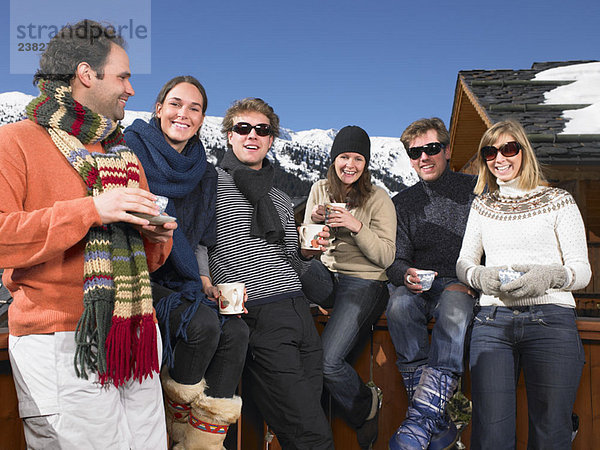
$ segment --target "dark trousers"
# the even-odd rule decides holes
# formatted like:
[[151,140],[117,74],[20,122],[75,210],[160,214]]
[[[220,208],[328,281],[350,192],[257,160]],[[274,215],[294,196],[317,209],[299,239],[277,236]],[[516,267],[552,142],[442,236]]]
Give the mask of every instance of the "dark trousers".
[[[196,384],[204,377],[207,383],[206,396],[228,398],[234,395],[242,373],[247,352],[248,328],[245,322],[240,318],[233,316],[229,318],[221,325],[221,319],[212,309],[205,305],[201,304],[187,327],[187,339],[178,339],[174,347],[174,365],[169,372],[171,376],[176,382],[184,384]],[[170,331],[172,339],[179,326],[182,314],[191,303],[185,301],[170,314]]]
[[256,306],[247,305],[249,312],[244,318],[250,330],[249,348],[246,369],[244,373],[244,387],[251,395],[267,423],[275,433],[283,449],[330,449],[334,448],[331,430],[320,402],[323,382],[322,371],[322,348],[307,301],[304,297],[299,297]]

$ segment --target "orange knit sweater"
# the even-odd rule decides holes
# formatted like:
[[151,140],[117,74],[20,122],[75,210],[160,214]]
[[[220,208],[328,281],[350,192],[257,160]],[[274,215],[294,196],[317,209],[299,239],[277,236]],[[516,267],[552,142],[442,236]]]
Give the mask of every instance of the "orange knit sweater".
[[[0,267],[4,268],[3,281],[14,298],[9,310],[9,333],[16,336],[64,331],[74,331],[83,310],[83,259],[86,234],[90,227],[102,225],[92,197],[87,196],[83,180],[56,147],[45,129],[29,120],[0,127]],[[170,252],[172,244],[172,240],[165,244],[153,244],[145,241],[149,270],[154,271],[163,264]],[[90,152],[103,152],[100,143],[86,146]],[[148,189],[147,181],[142,170],[140,187]]]

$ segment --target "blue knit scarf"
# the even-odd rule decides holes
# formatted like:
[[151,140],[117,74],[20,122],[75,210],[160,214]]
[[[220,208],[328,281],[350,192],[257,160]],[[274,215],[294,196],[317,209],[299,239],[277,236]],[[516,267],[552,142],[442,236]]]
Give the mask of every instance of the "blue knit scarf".
[[169,319],[170,313],[180,305],[184,299],[192,303],[182,315],[180,324],[174,338],[187,340],[186,328],[201,302],[210,307],[218,314],[218,305],[206,297],[202,290],[202,283],[194,250],[199,243],[209,247],[216,242],[216,223],[215,216],[217,174],[213,166],[208,163],[203,145],[196,137],[192,138],[181,153],[172,148],[166,141],[155,118],[148,123],[137,118],[124,132],[126,142],[139,158],[146,175],[151,192],[170,198],[165,213],[177,217],[179,227],[174,231],[172,251],[167,262],[163,268],[152,274],[152,280],[176,292],[159,300],[155,307],[164,338],[163,362],[169,366],[173,365],[173,344],[170,338]]

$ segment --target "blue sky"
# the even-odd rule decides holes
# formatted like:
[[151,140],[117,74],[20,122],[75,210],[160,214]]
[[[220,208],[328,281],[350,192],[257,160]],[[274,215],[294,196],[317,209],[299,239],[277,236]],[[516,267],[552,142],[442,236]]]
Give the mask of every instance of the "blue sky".
[[[133,73],[132,82],[137,94],[128,102],[128,109],[150,110],[158,90],[171,77],[182,74],[194,74],[204,85],[208,94],[208,114],[221,116],[234,99],[250,96],[262,97],[272,105],[281,118],[281,125],[296,131],[314,128],[340,128],[349,124],[361,125],[372,136],[398,136],[409,123],[421,117],[438,116],[449,123],[458,71],[476,69],[523,69],[538,61],[579,60],[600,59],[600,2],[594,0],[498,1],[403,1],[307,0],[293,1],[185,0],[173,1],[135,0],[151,7],[148,51],[133,49],[130,53],[133,68],[148,65],[147,74]],[[3,0],[0,7],[1,42],[0,51],[0,92],[17,90],[35,94],[30,75],[11,75],[10,56],[13,47],[9,1]],[[101,4],[114,15],[144,24],[147,9],[138,6],[127,12],[114,0],[104,0]],[[71,13],[70,0],[34,0],[43,5],[32,9],[46,20],[43,2],[56,18]],[[84,7],[90,18],[104,13]],[[77,1],[79,5],[98,3]],[[22,6],[31,0],[18,0]]]

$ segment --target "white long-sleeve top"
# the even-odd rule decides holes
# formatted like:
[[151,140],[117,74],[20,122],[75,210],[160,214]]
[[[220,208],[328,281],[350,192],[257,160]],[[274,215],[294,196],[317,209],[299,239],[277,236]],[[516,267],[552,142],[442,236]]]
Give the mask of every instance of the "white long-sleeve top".
[[583,289],[589,282],[591,275],[584,224],[578,208],[572,196],[565,190],[540,186],[530,191],[523,191],[517,188],[518,178],[504,183],[498,179],[499,190],[493,193],[486,193],[477,197],[472,204],[457,266],[457,276],[464,282],[472,286],[472,275],[475,268],[481,264],[481,259],[485,254],[485,267],[510,266],[518,264],[537,264],[541,265],[560,264],[567,269],[567,281],[562,289],[549,289],[543,296],[517,299],[506,296],[498,297],[482,294],[479,301],[482,306],[525,306],[539,304],[556,304],[569,307],[576,307],[571,290]]

